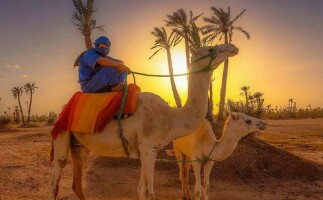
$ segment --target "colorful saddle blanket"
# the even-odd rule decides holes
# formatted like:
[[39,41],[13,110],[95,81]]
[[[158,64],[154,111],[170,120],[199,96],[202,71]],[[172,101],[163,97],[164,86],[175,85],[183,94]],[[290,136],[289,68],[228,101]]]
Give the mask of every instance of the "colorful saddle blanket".
[[[121,92],[97,93],[90,93],[77,92],[73,96],[60,114],[58,119],[55,123],[51,133],[53,140],[55,140],[59,133],[65,131],[79,132],[86,133],[93,133],[102,131],[107,123],[110,121],[113,116],[118,116],[120,112],[123,93]],[[138,98],[140,92],[140,88],[134,84],[129,84],[126,102],[123,112],[123,114],[132,114],[136,111]]]

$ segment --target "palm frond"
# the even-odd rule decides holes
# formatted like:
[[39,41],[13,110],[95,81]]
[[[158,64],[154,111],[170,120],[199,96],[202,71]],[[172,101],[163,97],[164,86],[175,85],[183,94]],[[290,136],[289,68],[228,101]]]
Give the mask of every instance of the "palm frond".
[[233,29],[236,29],[243,33],[247,38],[248,39],[250,39],[250,34],[245,30],[241,27],[234,27],[233,25]]
[[210,25],[206,25],[202,27],[201,28],[202,34],[204,35],[208,34],[212,32],[215,33],[221,31],[221,28],[216,26]]
[[230,29],[228,33],[229,41],[230,44],[232,41],[233,33],[233,29]]
[[221,41],[224,35],[224,34],[223,32],[220,36],[219,41]]
[[160,51],[164,48],[161,48],[159,49],[152,54],[153,55],[148,58],[150,59],[154,56]]
[[206,44],[207,45],[212,44],[215,39],[217,35],[216,35],[211,34],[207,36],[202,39],[202,43]]
[[212,12],[213,10],[213,15],[209,17],[204,17],[204,22],[208,23],[200,29],[202,29],[202,34],[204,35],[208,35],[201,41],[208,43],[212,43],[215,38],[219,36],[219,41],[222,40],[224,33],[225,35],[227,34],[229,42],[231,43],[233,38],[234,30],[237,30],[241,32],[249,39],[250,39],[250,34],[245,30],[241,27],[237,27],[233,26],[233,23],[243,15],[246,10],[244,10],[237,15],[232,21],[231,18],[231,8],[229,7],[225,10],[221,8],[211,7]]
[[217,18],[216,20],[215,16],[211,16],[211,18],[207,17],[205,17],[203,18],[204,22],[210,23],[213,24],[220,26],[221,24],[221,23]]
[[183,39],[183,37],[181,37],[177,35],[177,36],[176,38],[176,34],[174,37],[177,39],[174,40],[173,47],[179,44]]
[[232,25],[237,19],[241,17],[246,10],[245,8],[241,13],[236,16],[232,21],[230,21],[229,25]]
[[[205,14],[203,13],[202,13],[198,15],[194,17],[193,16],[190,20],[190,23],[194,22],[200,17]],[[192,14],[193,14],[193,13],[192,12]]]
[[103,27],[105,27],[102,25],[98,26],[96,25],[96,21],[93,17],[96,10],[94,7],[94,0],[87,0],[84,4],[82,0],[73,0],[73,4],[75,8],[74,15],[73,13],[72,21],[73,25],[77,27],[77,29],[81,31],[83,35],[90,35],[93,30],[97,29],[102,32],[105,32]]
[[156,48],[164,48],[164,46],[160,44],[155,44],[154,46],[150,48],[152,50]]

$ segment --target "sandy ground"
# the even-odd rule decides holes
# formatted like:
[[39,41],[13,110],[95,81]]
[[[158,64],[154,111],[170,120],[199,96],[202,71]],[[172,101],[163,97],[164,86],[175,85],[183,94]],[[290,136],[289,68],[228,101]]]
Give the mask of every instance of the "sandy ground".
[[300,120],[275,120],[267,121],[270,125],[268,130],[263,134],[259,137],[275,147],[283,149],[288,151],[296,155],[303,157],[321,164],[323,164],[323,119],[312,119],[310,120],[304,119]]
[[[48,153],[51,139],[49,134],[51,127],[43,126],[39,128],[27,129],[21,129],[17,132],[0,132],[0,199],[50,199],[50,185],[52,177],[52,164],[48,159]],[[270,199],[323,199],[323,180],[313,181],[297,180],[285,180],[268,177],[258,180],[246,181],[243,177],[236,179],[211,179],[211,200]],[[112,199],[117,200],[136,199],[136,190],[139,178],[140,164],[139,160],[102,158],[91,154],[86,165],[86,170],[84,178],[84,190],[88,199]],[[323,160],[323,119],[314,119],[312,120],[290,120],[268,121],[270,129],[260,138],[277,147],[322,164]],[[155,196],[161,200],[168,200],[181,199],[181,186],[178,176],[178,169],[172,164],[157,162],[155,177]],[[72,177],[70,163],[63,172],[59,199],[70,200],[77,198],[71,189]],[[193,189],[194,177],[190,175],[191,189]]]

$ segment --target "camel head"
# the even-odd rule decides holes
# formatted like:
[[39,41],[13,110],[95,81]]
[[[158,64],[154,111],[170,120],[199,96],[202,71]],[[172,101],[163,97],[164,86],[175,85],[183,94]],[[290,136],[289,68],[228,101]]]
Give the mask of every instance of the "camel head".
[[[238,54],[239,50],[235,45],[231,44],[219,44],[221,45],[211,46],[207,46],[196,49],[191,48],[192,57],[192,69],[194,70],[193,68],[201,68],[201,69],[209,65],[210,59],[212,59],[211,69],[216,69],[219,65],[230,57],[232,57]],[[209,55],[212,54],[212,57],[206,55]],[[199,70],[200,69],[195,69],[195,70]],[[196,65],[193,64],[196,63]]]
[[226,128],[230,129],[229,133],[230,132],[236,136],[240,138],[241,138],[251,133],[258,133],[266,131],[267,125],[263,120],[256,118],[251,117],[243,113],[238,113],[227,111],[226,110],[228,117],[226,123]]

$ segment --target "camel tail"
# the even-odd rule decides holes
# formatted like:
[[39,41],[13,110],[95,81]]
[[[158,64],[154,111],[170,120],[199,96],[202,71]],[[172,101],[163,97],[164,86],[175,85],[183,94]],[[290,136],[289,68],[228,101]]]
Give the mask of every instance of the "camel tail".
[[52,139],[50,153],[49,154],[49,158],[52,163],[54,160],[54,144]]

